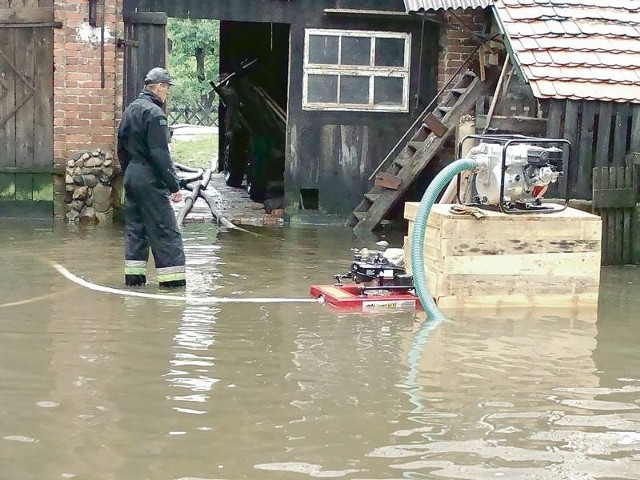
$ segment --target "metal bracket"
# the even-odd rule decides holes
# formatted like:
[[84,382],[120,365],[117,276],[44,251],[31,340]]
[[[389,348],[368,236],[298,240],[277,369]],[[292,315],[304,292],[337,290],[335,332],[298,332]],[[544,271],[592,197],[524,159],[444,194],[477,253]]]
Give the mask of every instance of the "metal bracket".
[[118,37],[116,41],[116,45],[118,48],[127,47],[137,47],[139,46],[139,42],[135,40],[119,38]]

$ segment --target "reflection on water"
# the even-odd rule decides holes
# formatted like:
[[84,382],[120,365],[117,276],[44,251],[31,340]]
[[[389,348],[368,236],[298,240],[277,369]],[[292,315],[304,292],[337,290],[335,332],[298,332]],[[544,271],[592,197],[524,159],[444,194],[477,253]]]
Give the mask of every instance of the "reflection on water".
[[[121,288],[122,243],[120,231],[3,222],[0,237],[0,457],[3,479],[41,478],[268,479],[320,477],[366,479],[415,478],[529,478],[552,479],[639,478],[640,464],[640,330],[636,321],[640,300],[636,268],[604,270],[599,312],[563,311],[459,313],[439,325],[428,322],[421,313],[403,312],[368,315],[341,312],[313,303],[200,305],[112,295],[86,290],[61,277],[49,264],[56,261],[90,282]],[[184,231],[189,281],[188,296],[307,297],[310,283],[331,283],[332,275],[348,268],[350,247],[372,246],[343,229],[261,229],[259,238],[206,225],[188,225]],[[156,293],[158,288],[151,283],[141,291]]]

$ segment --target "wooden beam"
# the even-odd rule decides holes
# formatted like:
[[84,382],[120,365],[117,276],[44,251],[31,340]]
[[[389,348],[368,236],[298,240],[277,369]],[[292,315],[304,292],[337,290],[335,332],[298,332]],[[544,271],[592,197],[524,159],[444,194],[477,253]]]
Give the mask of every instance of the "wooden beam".
[[[518,116],[498,116],[494,115],[491,120],[491,131],[496,130],[503,133],[509,133],[520,134],[528,136],[544,136],[547,128],[547,118],[541,118]],[[482,132],[486,124],[487,115],[476,115],[476,128]]]
[[613,141],[614,145],[613,152],[612,165],[617,166],[624,166],[625,162],[626,146],[627,142],[628,124],[630,113],[629,103],[617,103],[615,107],[615,125],[613,135]]
[[8,8],[0,9],[0,25],[5,27],[11,24],[31,24],[54,23],[54,11],[52,7],[44,8],[16,8]]
[[577,165],[576,191],[579,198],[586,199],[590,199],[592,194],[592,172],[594,165],[594,156],[593,152],[594,142],[595,120],[598,106],[596,101],[584,101],[582,107],[582,112],[580,126],[579,141],[579,145],[573,145],[574,155]]
[[640,105],[636,104],[631,106],[632,112],[632,124],[630,152],[640,152]]
[[600,105],[596,151],[594,167],[603,167],[608,166],[610,157],[609,154],[611,127],[613,108],[612,102],[601,102]]
[[381,10],[349,9],[333,8],[325,8],[323,11],[325,15],[340,16],[348,16],[380,18],[401,20],[420,21],[424,20],[436,23],[440,23],[435,16],[411,15],[405,12]]
[[63,25],[62,22],[50,22],[28,23],[6,23],[0,22],[0,29],[9,28],[62,28]]
[[48,167],[0,167],[0,174],[51,174],[60,175],[64,174],[65,169],[65,165],[55,165]]
[[562,100],[552,99],[550,103],[548,115],[547,132],[547,137],[552,138],[560,138],[560,133],[562,125],[561,121],[565,111],[566,105],[566,101]]
[[563,171],[566,173],[558,179],[558,187],[560,192],[564,192],[570,190],[574,197],[576,193],[575,188],[576,188],[578,155],[579,139],[578,135],[579,129],[578,119],[580,111],[581,102],[574,100],[567,100],[566,105],[564,121],[564,133],[563,138],[567,140],[571,143],[571,158],[569,158],[569,148],[563,145],[563,154],[564,160]]
[[129,24],[142,24],[165,25],[167,24],[167,14],[164,12],[125,12],[123,15],[124,23]]
[[593,196],[593,209],[614,208],[618,209],[623,208],[635,208],[636,202],[636,192],[635,188],[611,188],[607,189],[594,189]]

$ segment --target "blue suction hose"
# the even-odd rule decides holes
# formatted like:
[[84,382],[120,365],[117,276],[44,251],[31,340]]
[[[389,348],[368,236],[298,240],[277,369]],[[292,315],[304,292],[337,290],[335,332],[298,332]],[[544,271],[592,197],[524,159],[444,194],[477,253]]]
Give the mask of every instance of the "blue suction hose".
[[424,263],[424,236],[429,215],[432,207],[441,191],[445,188],[455,176],[466,170],[475,170],[478,166],[478,161],[467,158],[463,158],[453,162],[438,173],[429,185],[420,202],[414,225],[411,241],[411,265],[415,288],[421,303],[429,319],[440,322],[446,318],[440,311],[427,287]]

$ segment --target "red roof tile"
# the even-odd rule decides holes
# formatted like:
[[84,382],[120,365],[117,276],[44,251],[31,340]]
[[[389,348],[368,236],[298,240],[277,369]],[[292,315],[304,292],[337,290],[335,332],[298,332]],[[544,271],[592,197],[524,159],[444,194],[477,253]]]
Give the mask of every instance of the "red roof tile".
[[566,98],[640,103],[640,1],[622,0],[494,0],[495,9],[498,20],[511,45],[516,60],[530,84],[535,95],[540,98]]

